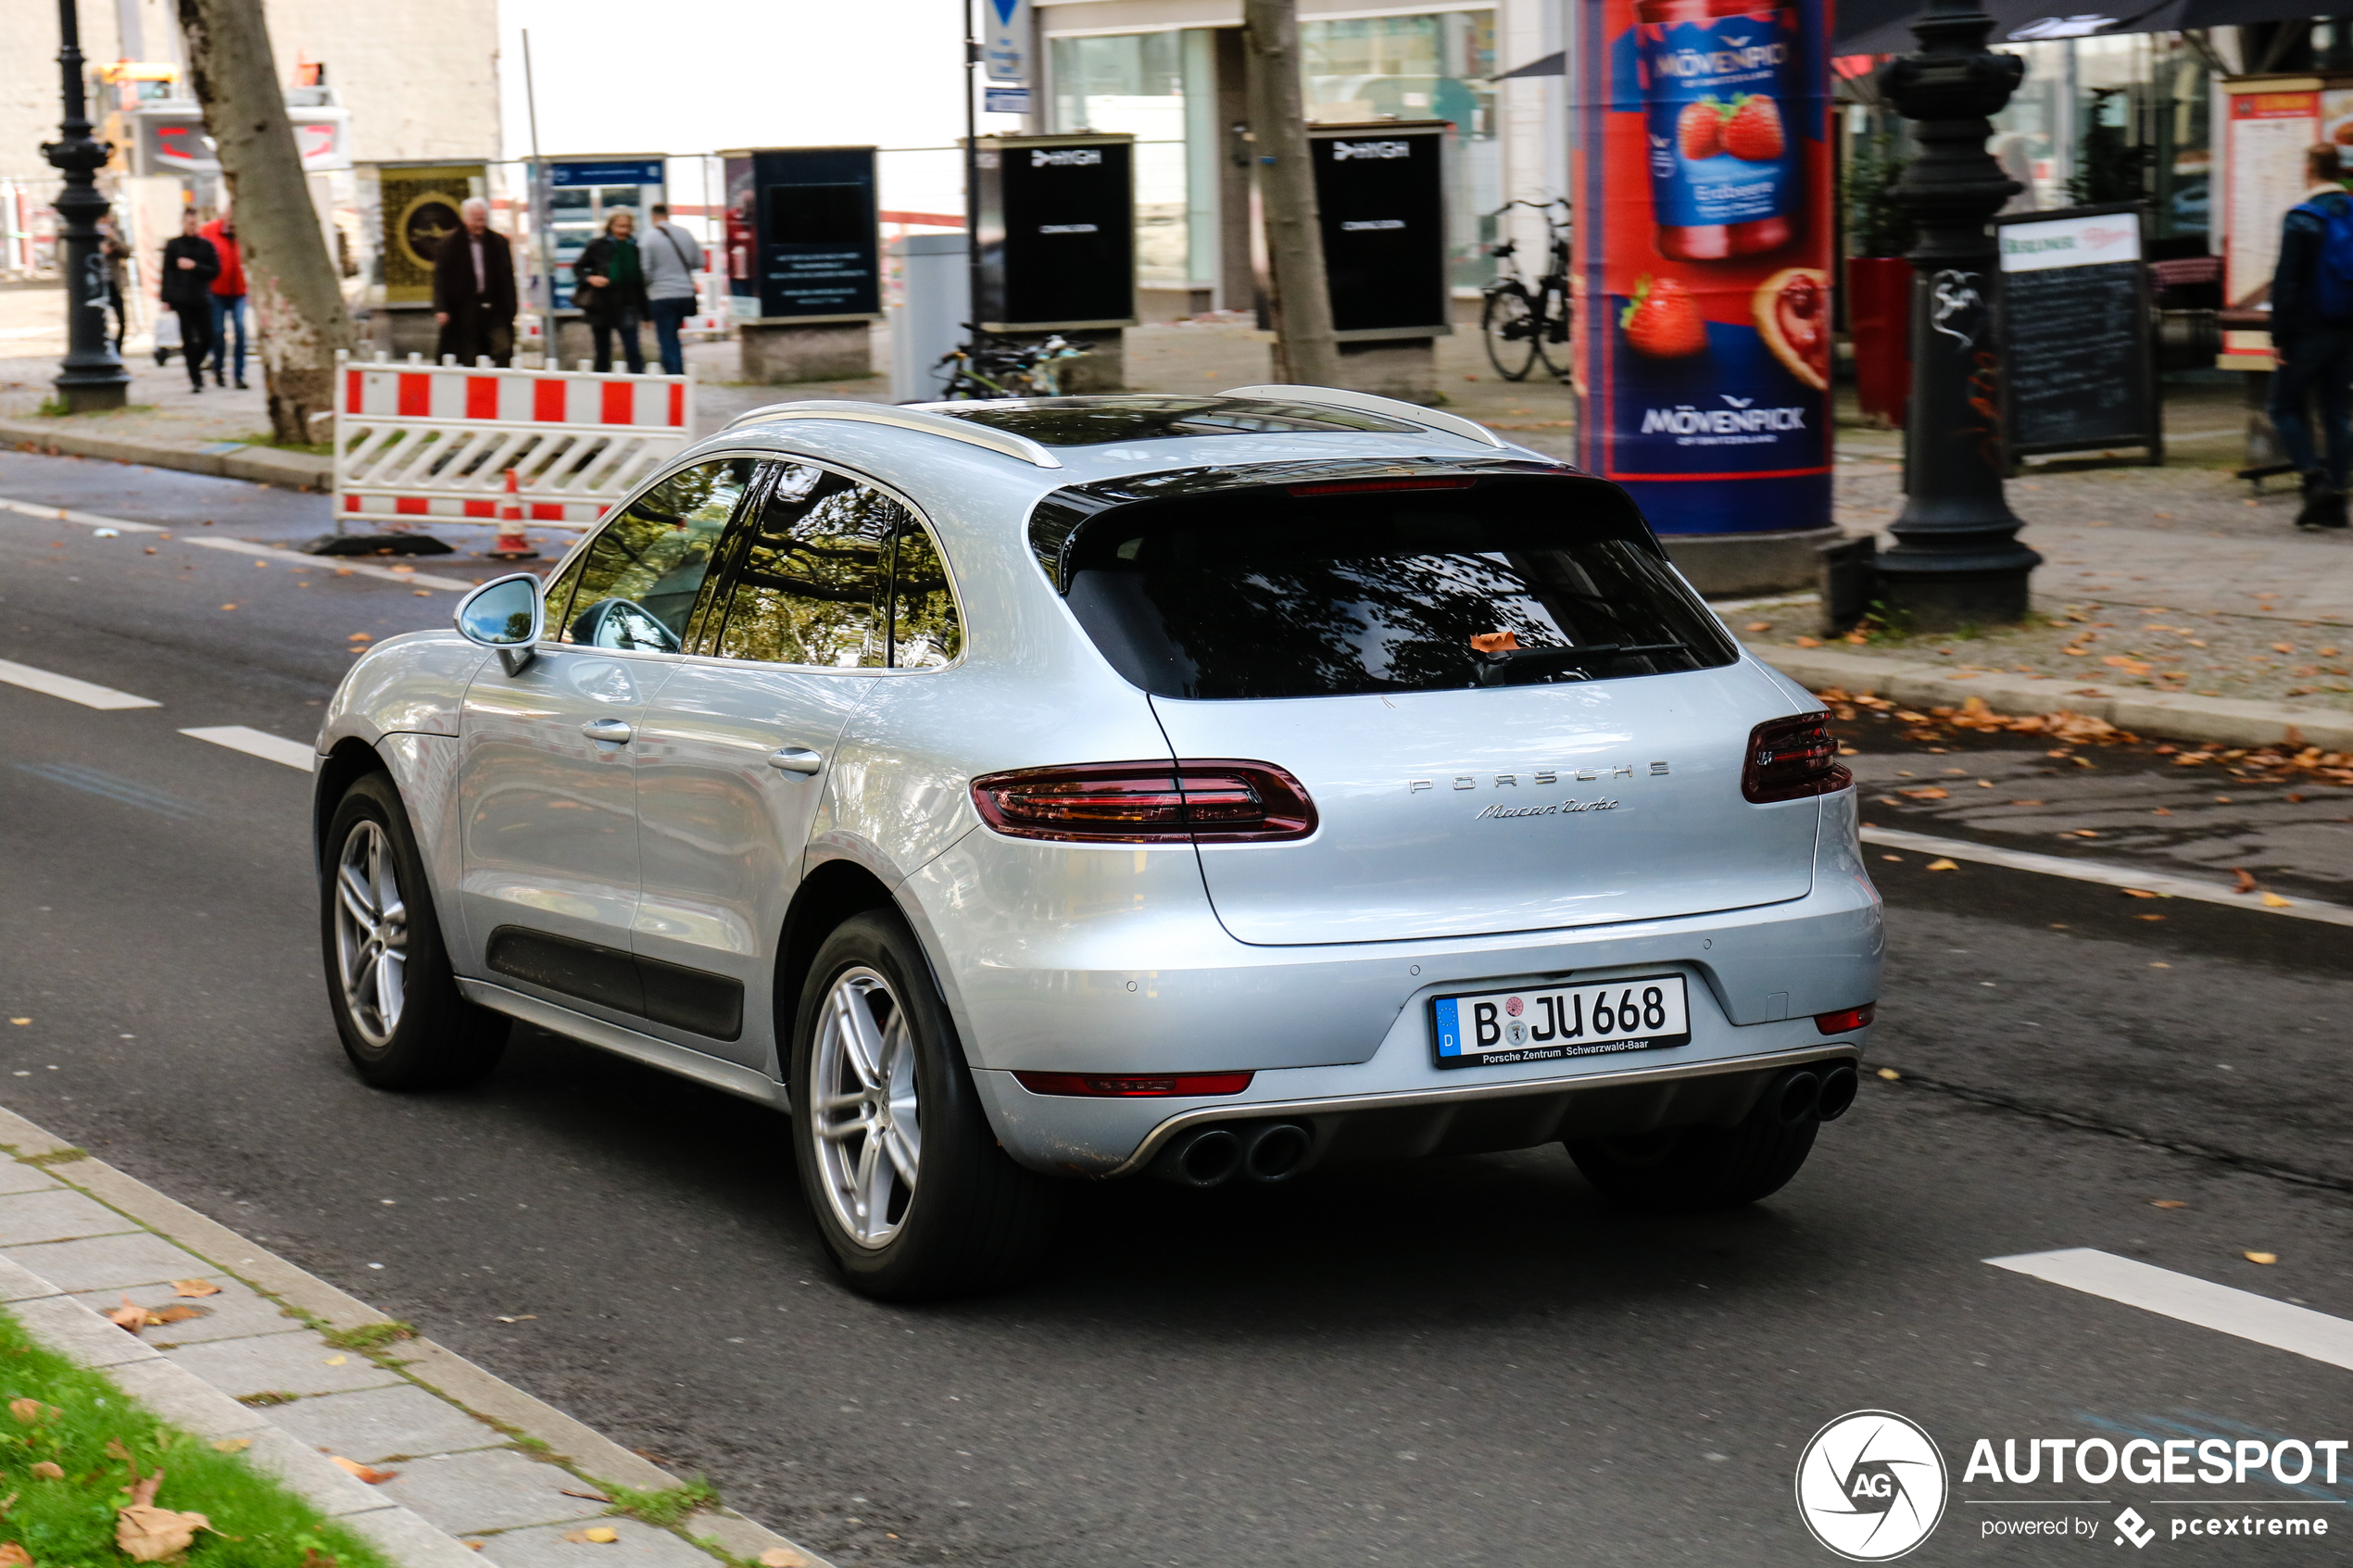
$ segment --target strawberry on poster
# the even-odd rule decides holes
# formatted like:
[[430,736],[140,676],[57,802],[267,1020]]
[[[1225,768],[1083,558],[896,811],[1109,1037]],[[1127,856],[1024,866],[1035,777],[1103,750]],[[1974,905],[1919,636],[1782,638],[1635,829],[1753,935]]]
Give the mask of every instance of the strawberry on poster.
[[1661,533],[1717,533],[1817,529],[1830,522],[1831,232],[1828,66],[1823,0],[1597,0],[1579,8],[1572,178],[1579,216],[1574,269],[1584,306],[1576,364],[1583,466],[1628,485]]

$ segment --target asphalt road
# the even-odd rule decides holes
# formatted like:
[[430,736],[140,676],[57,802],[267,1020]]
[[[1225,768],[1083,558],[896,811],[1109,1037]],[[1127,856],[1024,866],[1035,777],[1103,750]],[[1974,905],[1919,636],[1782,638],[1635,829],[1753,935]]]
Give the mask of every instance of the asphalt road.
[[[2343,1042],[2353,1008],[2344,929],[1991,868],[1881,860],[1893,949],[1873,1064],[1889,1066],[1782,1195],[1742,1213],[1661,1223],[1611,1212],[1558,1150],[1318,1173],[1285,1189],[1200,1195],[1139,1183],[1087,1190],[1051,1269],[1017,1294],[919,1311],[873,1306],[837,1286],[799,1204],[782,1124],[752,1107],[530,1030],[482,1088],[418,1098],[369,1092],[346,1070],[322,1000],[305,775],[177,732],[233,723],[307,741],[353,643],[446,618],[454,595],[189,545],[195,530],[289,539],[324,518],[321,501],[195,478],[0,453],[0,495],[172,524],[174,537],[94,535],[0,511],[0,658],[157,699],[160,707],[102,712],[0,684],[0,1100],[683,1472],[707,1472],[729,1502],[849,1564],[1179,1565],[1826,1563],[1791,1499],[1796,1456],[1825,1421],[1872,1407],[1919,1421],[1957,1465],[1948,1516],[1913,1561],[2045,1562],[2111,1543],[2104,1522],[2128,1501],[2163,1527],[2183,1498],[2293,1506],[2353,1532],[2353,1462],[2335,1486],[2165,1488],[1964,1483],[1957,1467],[1976,1437],[2346,1436],[2353,1371],[2006,1271],[1985,1258],[2085,1247],[2353,1319],[2353,1161]],[[1863,776],[1990,767],[2017,736],[1913,742],[1900,725],[1850,725]],[[2176,868],[2240,864],[2246,825],[2168,822],[2165,840],[2096,851]],[[2173,787],[2171,759],[2113,747],[2059,779]],[[2327,1561],[2311,1546],[2237,1538],[2163,1544],[2228,1564]],[[2102,1521],[2096,1539],[1986,1538],[1986,1522],[2069,1512]],[[2127,809],[2100,795],[2041,808],[2040,841]],[[1957,836],[2007,831],[1905,805],[1873,820]],[[2346,872],[2321,834],[2310,865],[2262,872],[2316,895]],[[484,576],[491,564],[440,558],[430,571]]]

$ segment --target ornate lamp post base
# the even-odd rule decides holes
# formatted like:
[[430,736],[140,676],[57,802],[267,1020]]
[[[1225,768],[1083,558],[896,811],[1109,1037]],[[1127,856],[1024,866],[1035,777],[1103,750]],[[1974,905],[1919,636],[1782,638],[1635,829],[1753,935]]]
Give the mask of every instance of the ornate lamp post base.
[[2007,507],[1998,409],[1998,361],[1987,299],[1997,258],[1988,221],[2019,188],[1986,150],[1990,115],[2004,107],[2023,73],[2023,60],[1984,48],[1993,19],[1966,0],[1933,0],[1914,28],[1921,50],[1889,62],[1881,79],[1887,96],[1913,124],[1920,149],[1896,189],[1897,200],[1915,220],[1920,240],[1906,256],[1914,269],[1912,323],[1913,389],[1906,436],[1906,508],[1890,529],[1897,543],[1877,558],[1882,597],[1903,625],[1934,633],[2021,621],[2029,611],[2029,574],[2043,558],[2015,538],[2023,522]]
[[96,188],[95,174],[111,157],[111,145],[94,141],[86,111],[74,0],[59,0],[63,111],[60,140],[42,146],[45,158],[65,175],[65,186],[54,205],[62,220],[60,267],[68,296],[68,350],[55,384],[69,414],[125,407],[131,375],[115,351],[107,329],[110,293],[108,270],[96,224],[111,205]]

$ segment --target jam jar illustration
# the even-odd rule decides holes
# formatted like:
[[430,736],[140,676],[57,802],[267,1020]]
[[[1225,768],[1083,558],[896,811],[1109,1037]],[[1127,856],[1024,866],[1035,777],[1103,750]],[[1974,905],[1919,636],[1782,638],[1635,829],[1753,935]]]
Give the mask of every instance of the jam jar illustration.
[[1798,10],[1752,0],[1638,0],[1636,44],[1643,77],[1646,141],[1660,254],[1685,260],[1720,260],[1774,250],[1791,241],[1802,195],[1800,152],[1792,110],[1803,103]]

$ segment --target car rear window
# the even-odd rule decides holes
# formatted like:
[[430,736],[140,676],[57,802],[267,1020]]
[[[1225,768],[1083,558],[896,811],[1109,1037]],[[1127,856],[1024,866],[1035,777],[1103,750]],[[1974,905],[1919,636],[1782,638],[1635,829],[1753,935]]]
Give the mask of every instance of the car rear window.
[[1304,484],[1198,495],[1116,508],[1088,519],[1064,555],[1067,600],[1090,638],[1124,677],[1155,695],[1199,699],[1259,699],[1441,690],[1631,677],[1734,663],[1738,650],[1713,614],[1680,583],[1621,492],[1589,479],[1559,478],[1411,482],[1415,488]]

